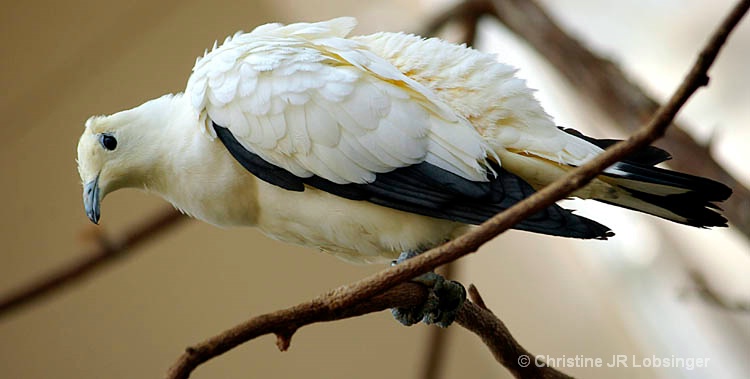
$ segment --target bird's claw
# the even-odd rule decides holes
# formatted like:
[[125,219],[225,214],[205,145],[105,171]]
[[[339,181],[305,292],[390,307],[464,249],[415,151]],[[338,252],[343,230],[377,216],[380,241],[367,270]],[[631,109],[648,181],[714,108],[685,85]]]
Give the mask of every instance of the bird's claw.
[[[424,285],[428,288],[428,297],[423,305],[411,308],[392,308],[391,310],[395,319],[404,325],[409,326],[417,323],[421,321],[427,324],[435,324],[441,327],[448,327],[455,319],[466,298],[466,289],[458,282],[446,279],[442,276],[433,272],[429,272],[412,279],[412,281]],[[396,264],[415,255],[416,254],[402,253],[401,257],[393,264]]]

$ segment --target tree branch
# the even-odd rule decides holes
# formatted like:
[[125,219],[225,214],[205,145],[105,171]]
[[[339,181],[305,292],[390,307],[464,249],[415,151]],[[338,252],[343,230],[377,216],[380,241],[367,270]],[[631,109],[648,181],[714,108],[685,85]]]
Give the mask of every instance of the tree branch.
[[[395,266],[389,268],[352,284],[335,289],[310,302],[282,311],[250,320],[254,324],[259,319],[268,326],[269,331],[283,330],[288,337],[300,326],[310,322],[310,315],[335,315],[349,312],[397,285],[428,271],[475,251],[483,244],[523,219],[565,197],[588,182],[605,169],[634,151],[647,145],[662,136],[679,110],[695,91],[709,82],[707,72],[730,33],[750,7],[750,0],[744,0],[739,2],[714,33],[683,82],[667,103],[660,109],[647,125],[640,129],[627,140],[613,146],[591,161],[573,170],[563,177],[484,223],[470,232],[454,240]],[[188,350],[170,371],[169,378],[186,378],[200,364],[256,336],[259,329],[245,329],[242,324],[204,343]],[[513,371],[513,361],[507,357],[519,353],[505,355],[502,351],[498,360]],[[462,308],[462,317],[467,317],[465,309],[473,305]],[[500,339],[505,334],[502,330],[498,334]],[[397,305],[389,301],[388,308]],[[498,324],[491,327],[502,328]]]
[[[417,34],[423,36],[435,36],[444,27],[452,22],[459,21],[464,27],[468,27],[468,34],[472,33],[472,28],[475,29],[478,18],[493,11],[492,5],[487,0],[464,0],[441,12],[430,20]],[[468,35],[464,38],[466,43],[474,42],[473,36]]]
[[399,306],[417,306],[425,302],[427,298],[427,292],[424,287],[415,283],[404,283],[371,298],[348,307],[328,307],[326,295],[286,309],[255,317],[224,332],[192,347],[188,347],[185,352],[169,371],[167,378],[188,378],[194,368],[212,358],[222,354],[243,343],[266,334],[277,334],[277,346],[282,352],[288,348],[292,336],[299,328],[313,323],[331,321],[358,316]]
[[[227,351],[243,343],[267,334],[277,334],[277,346],[282,352],[287,349],[294,333],[300,328],[314,323],[332,321],[359,316],[396,307],[412,307],[422,305],[427,300],[427,291],[424,286],[411,282],[405,282],[347,308],[332,308],[325,305],[327,298],[321,297],[286,309],[255,317],[199,344],[189,347],[167,374],[169,379],[188,378],[193,369],[202,363]],[[457,315],[456,322],[479,336],[491,350],[498,361],[508,368],[518,378],[569,378],[568,376],[546,365],[537,365],[533,363],[533,356],[516,341],[501,321],[489,310],[467,301]],[[532,361],[526,367],[517,363],[520,356],[529,357]]]
[[84,255],[77,260],[55,272],[47,274],[40,278],[20,288],[16,291],[0,299],[0,317],[7,315],[13,310],[49,295],[85,277],[89,274],[129,252],[134,248],[148,241],[179,222],[188,218],[171,207],[138,225],[121,237],[113,241],[101,238],[99,247],[96,251]]
[[[535,0],[489,0],[495,8],[490,12],[512,32],[524,40],[542,56],[563,76],[578,93],[594,104],[618,126],[629,132],[633,132],[658,109],[659,104],[651,98],[638,86],[629,80],[627,76],[616,64],[594,53],[560,27]],[[725,215],[736,229],[750,239],[750,190],[721,166],[711,155],[709,147],[696,141],[678,125],[673,125],[659,144],[679,158],[669,162],[670,166],[679,170],[719,180],[733,189],[733,195],[724,203]]]

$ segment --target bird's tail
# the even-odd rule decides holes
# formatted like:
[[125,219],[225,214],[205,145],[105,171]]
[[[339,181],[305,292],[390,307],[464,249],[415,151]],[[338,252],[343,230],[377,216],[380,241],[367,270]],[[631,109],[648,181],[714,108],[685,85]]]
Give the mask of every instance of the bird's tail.
[[[586,186],[574,192],[572,196],[587,199],[591,199],[633,210],[642,212],[679,223],[703,228],[727,225],[727,221],[720,213],[721,209],[716,205],[731,196],[731,189],[724,184],[705,178],[656,167],[655,165],[671,158],[667,151],[654,147],[646,147],[612,166]],[[496,151],[505,169],[521,177],[537,190],[547,185],[575,167],[565,165],[535,156],[531,153],[519,152],[498,149]],[[606,139],[593,139],[571,129],[562,129],[566,132],[604,149],[619,141]]]
[[730,188],[718,182],[705,178],[655,167],[628,162],[619,162],[598,178],[621,190],[619,196],[608,198],[601,198],[593,197],[597,200],[653,215],[676,222],[697,227],[727,226],[727,220],[719,213],[720,209],[716,204],[727,199],[732,192]]
[[[614,190],[607,194],[595,195],[591,197],[599,201],[642,212],[676,222],[697,227],[727,226],[727,220],[719,213],[721,209],[715,204],[725,200],[732,194],[731,188],[714,180],[656,167],[654,165],[671,158],[667,152],[655,147],[647,147],[607,169],[604,174],[599,176],[599,180],[612,186]],[[617,142],[616,140],[601,140],[585,136],[571,129],[563,129],[567,132],[603,148]]]

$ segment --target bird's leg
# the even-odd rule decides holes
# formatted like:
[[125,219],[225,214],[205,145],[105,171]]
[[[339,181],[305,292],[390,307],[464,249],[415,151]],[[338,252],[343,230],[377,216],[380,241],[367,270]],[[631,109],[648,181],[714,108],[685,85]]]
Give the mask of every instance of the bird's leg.
[[[466,298],[466,289],[458,282],[446,279],[442,276],[433,272],[429,272],[412,279],[411,281],[425,285],[428,289],[428,297],[426,301],[423,305],[412,308],[391,308],[394,318],[404,325],[409,326],[422,321],[427,324],[436,324],[441,327],[447,327],[453,322],[458,312]],[[397,260],[391,263],[395,265],[415,256],[421,252],[413,251],[403,251]]]

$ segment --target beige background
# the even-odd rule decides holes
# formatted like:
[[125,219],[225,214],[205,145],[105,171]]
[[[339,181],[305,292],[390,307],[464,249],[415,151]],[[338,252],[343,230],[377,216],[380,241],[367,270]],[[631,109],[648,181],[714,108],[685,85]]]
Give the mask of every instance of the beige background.
[[[322,3],[285,1],[36,1],[4,3],[0,26],[3,43],[0,103],[0,164],[3,172],[0,268],[0,294],[79,256],[89,247],[83,236],[91,227],[82,210],[80,186],[74,159],[77,140],[87,116],[115,112],[168,92],[181,91],[197,55],[225,35],[271,21],[317,20],[345,14],[360,17],[359,33],[386,30],[416,31],[439,5],[425,1],[326,1]],[[610,243],[570,241],[518,232],[505,234],[462,262],[460,279],[477,284],[489,303],[527,348],[537,353],[555,357],[580,355],[608,360],[613,354],[710,356],[716,365],[702,371],[635,369],[565,369],[582,377],[738,377],[749,368],[738,357],[747,357],[749,324],[743,315],[729,315],[701,304],[696,298],[680,299],[677,292],[688,283],[679,265],[709,255],[739,251],[715,265],[730,296],[750,296],[744,271],[748,266],[742,240],[730,232],[693,230],[598,207],[587,214],[610,224],[621,236]],[[193,221],[55,296],[0,318],[0,378],[160,378],[185,347],[254,315],[289,306],[380,269],[376,266],[355,267],[317,252],[271,241],[252,229],[221,230]],[[346,378],[414,377],[420,368],[427,327],[403,328],[386,313],[305,328],[296,335],[289,352],[278,353],[272,337],[260,338],[198,369],[195,378],[301,377]],[[640,2],[674,18],[677,31],[660,29],[652,41],[616,21],[608,10],[580,1],[566,1],[554,11],[580,33],[588,34],[576,17],[590,17],[592,28],[615,37],[623,51],[654,42],[656,54],[639,53],[646,67],[668,55],[684,67],[726,5],[674,13],[678,6],[662,9],[647,1]],[[737,73],[735,86],[722,87],[733,80],[717,79],[718,103],[735,105],[724,113],[739,118],[732,122],[706,110],[697,115],[698,124],[747,126],[749,117],[739,109],[749,101],[746,67],[747,24],[726,55],[725,73]],[[451,344],[444,377],[507,377],[476,338],[459,328],[450,328]],[[102,206],[102,229],[114,235],[165,206],[163,200],[135,191],[121,191],[109,196]],[[542,99],[556,117],[567,117],[568,124],[601,122],[599,116],[566,116],[559,110],[577,101],[542,87]],[[669,92],[682,71],[637,73],[660,94]],[[747,151],[747,134],[727,128],[727,151]],[[666,52],[657,43],[679,35],[681,31],[694,37]],[[595,45],[614,55],[618,49],[591,36]],[[664,231],[684,245],[671,245],[657,237]],[[533,86],[540,88],[551,73],[542,69]],[[690,24],[704,11],[705,25]],[[713,109],[705,103],[696,103],[697,110]],[[486,35],[486,44],[500,37]]]

